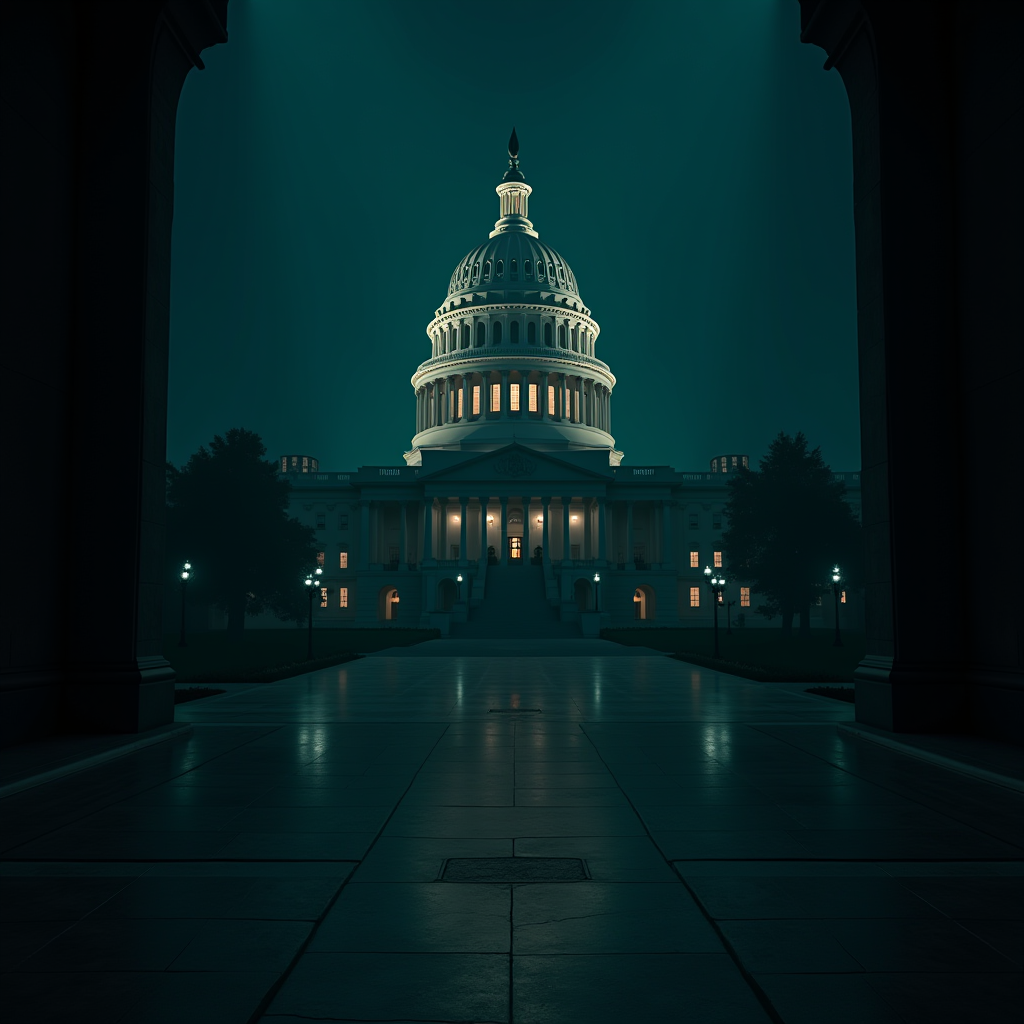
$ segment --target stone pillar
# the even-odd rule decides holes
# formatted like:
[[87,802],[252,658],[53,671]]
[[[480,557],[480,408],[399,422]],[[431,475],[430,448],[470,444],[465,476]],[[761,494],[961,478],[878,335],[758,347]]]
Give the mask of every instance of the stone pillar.
[[607,562],[607,516],[606,503],[603,498],[598,498],[597,507],[598,520],[597,524],[598,534],[598,558],[601,563]]
[[540,418],[542,422],[548,421],[548,397],[547,393],[548,389],[547,378],[546,372],[541,377],[538,383],[538,391]]
[[497,549],[497,556],[500,564],[506,563],[507,533],[507,511],[508,497],[500,497],[500,526],[499,545]]
[[571,499],[567,497],[562,497],[563,515],[563,533],[562,542],[563,544],[562,557],[563,564],[568,562],[571,556],[570,537],[570,505]]
[[403,501],[399,503],[400,529],[400,567],[404,567],[408,562],[408,503]]
[[542,496],[542,514],[543,518],[542,529],[542,537],[543,557],[546,562],[551,562],[550,544],[549,515],[550,498],[546,496]]
[[673,514],[674,502],[665,500],[662,504],[662,535],[663,539],[662,558],[662,566],[672,566],[673,562]]
[[427,560],[433,558],[433,498],[424,498],[424,520],[423,543],[420,560],[421,564]]
[[584,527],[582,551],[582,557],[589,559],[595,558],[592,548],[592,523],[593,501],[586,501],[584,509]]
[[503,370],[501,374],[501,415],[507,419],[510,409],[509,399],[508,376],[508,370]]
[[460,497],[460,533],[459,566],[465,566],[468,564],[467,555],[467,540],[468,536],[467,523],[467,516],[468,498],[464,497]]
[[358,502],[360,510],[359,562],[359,569],[368,569],[369,560],[370,528],[370,502],[365,499]]
[[463,373],[462,392],[463,399],[462,422],[468,421],[471,416],[471,399],[472,393],[469,375]]
[[634,542],[633,538],[634,522],[634,501],[630,498],[626,503],[626,537],[625,544],[626,548],[625,559],[627,566],[634,562]]
[[479,497],[480,509],[480,545],[479,558],[482,562],[486,559],[487,551],[487,507],[488,499],[485,497]]

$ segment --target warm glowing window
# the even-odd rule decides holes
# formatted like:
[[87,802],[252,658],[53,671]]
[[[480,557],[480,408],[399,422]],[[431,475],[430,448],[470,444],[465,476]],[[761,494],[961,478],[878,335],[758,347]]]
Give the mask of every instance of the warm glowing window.
[[348,608],[348,587],[341,587],[339,590],[339,608]]
[[501,384],[491,384],[491,400],[490,407],[491,411],[500,411]]
[[464,393],[463,389],[460,388],[457,393],[457,415],[459,419],[462,419],[464,415],[463,407]]
[[690,568],[700,568],[699,557],[699,551],[690,551]]
[[323,608],[327,607],[328,587],[320,587],[321,600],[320,607]]
[[528,412],[538,412],[538,385],[532,383],[529,385],[528,400]]
[[348,569],[348,555],[347,548],[342,548],[339,553],[339,569]]
[[325,555],[324,551],[318,551],[316,558],[317,565],[322,567],[324,565]]
[[722,567],[722,551],[714,551],[714,567],[718,568]]
[[473,387],[472,412],[473,415],[480,415],[480,397],[481,387],[477,385]]
[[700,587],[690,587],[690,608],[696,608],[700,606]]
[[555,390],[554,386],[550,385],[548,387],[548,416],[555,417]]
[[843,604],[847,603],[847,593],[844,589],[841,593],[840,603]]
[[744,608],[750,607],[750,587],[740,587],[740,606]]
[[517,382],[510,384],[510,394],[509,407],[510,411],[520,411],[520,386]]

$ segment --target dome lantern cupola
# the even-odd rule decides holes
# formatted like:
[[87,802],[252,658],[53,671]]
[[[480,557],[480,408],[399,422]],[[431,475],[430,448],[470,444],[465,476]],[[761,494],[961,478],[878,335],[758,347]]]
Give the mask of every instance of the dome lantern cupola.
[[514,127],[508,143],[509,166],[496,190],[500,200],[500,217],[489,237],[493,238],[507,231],[522,231],[534,237],[539,237],[528,217],[528,202],[532,189],[519,168],[518,152],[520,148]]

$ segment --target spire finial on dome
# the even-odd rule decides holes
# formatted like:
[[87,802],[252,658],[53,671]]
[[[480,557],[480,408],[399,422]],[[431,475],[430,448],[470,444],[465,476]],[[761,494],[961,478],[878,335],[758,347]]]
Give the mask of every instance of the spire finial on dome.
[[519,144],[516,132],[515,127],[513,126],[508,145],[508,150],[510,158],[514,159],[518,157],[519,148]]
[[509,169],[505,172],[502,181],[526,181],[519,168],[519,162],[518,158],[519,148],[519,143],[515,128],[513,127],[508,143],[509,163]]

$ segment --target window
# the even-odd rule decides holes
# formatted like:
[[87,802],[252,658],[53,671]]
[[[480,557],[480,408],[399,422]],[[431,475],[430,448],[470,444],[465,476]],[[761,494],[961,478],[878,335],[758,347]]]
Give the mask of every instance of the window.
[[544,323],[544,344],[549,347],[552,347],[552,325],[549,323]]
[[714,568],[722,568],[722,551],[714,551]]
[[339,553],[339,569],[348,569],[348,554],[347,547],[342,547]]
[[558,325],[558,343],[559,347],[564,348],[566,347],[566,329],[564,324]]
[[348,608],[348,587],[341,587],[339,590],[339,608]]
[[510,262],[510,280],[518,280],[518,265],[516,259],[512,259]]
[[321,599],[320,608],[327,608],[328,587],[321,587],[320,590]]
[[316,529],[321,530],[325,529],[325,513],[316,513]]
[[339,515],[339,530],[348,530],[348,515],[343,513]]
[[750,587],[740,587],[740,606],[743,608],[750,608]]
[[689,513],[689,529],[698,529],[698,513]]
[[464,398],[464,388],[460,388],[457,393],[457,417],[461,420],[464,416],[463,404]]
[[717,591],[717,602],[720,606],[724,604],[724,593],[721,591]]
[[734,469],[738,467],[738,456],[731,456],[731,464]]
[[478,323],[477,327],[476,346],[481,347],[485,345],[485,339],[486,329],[484,323]]
[[491,272],[491,261],[487,260],[484,264],[483,279],[485,282],[490,280]]
[[510,343],[514,344],[518,344],[520,340],[520,326],[519,321],[513,320],[510,324]]
[[491,384],[491,399],[490,410],[493,412],[500,411],[501,384]]
[[281,467],[280,472],[285,473],[287,472],[287,457],[281,457]]
[[713,513],[713,530],[722,530],[722,517],[721,513]]
[[472,413],[474,415],[480,415],[480,397],[481,387],[478,385],[473,386]]
[[502,337],[502,326],[500,321],[496,321],[493,325],[492,330],[492,344],[496,345],[501,343]]
[[462,330],[462,339],[461,348],[467,348],[470,346],[470,335],[471,333],[469,325],[463,325]]
[[690,587],[690,608],[698,608],[700,605],[700,587]]
[[528,411],[534,413],[538,412],[538,390],[539,386],[536,384],[530,384],[528,394]]
[[527,326],[527,338],[528,344],[536,345],[536,324],[533,322],[529,322]]
[[504,270],[504,265],[503,260],[499,259],[496,264],[495,269],[495,274],[496,278],[502,278]]
[[548,276],[549,280],[554,281],[555,279],[555,270],[553,262],[548,262]]
[[325,555],[324,551],[317,551],[316,561],[318,566],[323,567],[324,563]]
[[532,278],[532,264],[530,259],[524,259],[524,268],[525,278]]
[[551,418],[555,416],[555,390],[554,386],[550,385],[548,387],[548,414]]
[[742,459],[742,464],[744,468],[749,468],[748,461],[748,456],[743,456]]
[[572,543],[570,546],[570,553],[571,559],[575,560],[579,560],[581,556],[581,547],[579,543]]
[[516,412],[520,411],[520,385],[517,383],[513,383],[509,385],[510,391],[510,396],[509,407],[510,411]]
[[843,604],[847,603],[847,593],[844,589],[841,593],[840,603]]
[[690,553],[690,568],[700,568],[699,557],[699,551],[693,550]]
[[479,262],[475,262],[473,266],[472,273],[472,283],[477,283],[479,276],[479,272],[480,266]]
[[536,264],[537,278],[539,280],[543,280],[544,276],[544,264],[542,260],[538,260]]

